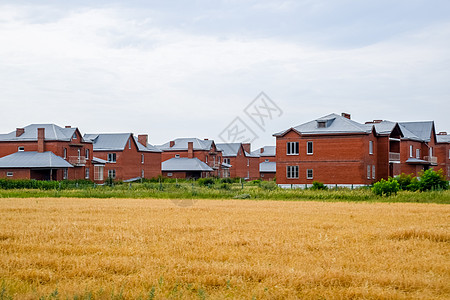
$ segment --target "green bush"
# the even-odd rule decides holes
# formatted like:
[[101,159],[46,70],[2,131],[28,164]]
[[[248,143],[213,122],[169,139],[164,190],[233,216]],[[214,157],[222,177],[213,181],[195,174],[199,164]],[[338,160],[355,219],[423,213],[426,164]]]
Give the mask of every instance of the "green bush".
[[447,190],[449,186],[448,182],[445,178],[445,176],[442,169],[438,170],[437,172],[430,169],[420,173],[419,187],[420,191],[437,190]]
[[201,186],[209,186],[214,185],[215,181],[215,179],[211,177],[207,177],[209,178],[201,178],[197,180],[197,183]]
[[403,173],[399,175],[395,177],[395,178],[399,184],[399,188],[402,190],[409,190],[409,186],[412,182],[415,177],[413,174],[407,174]]
[[313,183],[311,189],[312,190],[326,190],[328,189],[327,186],[322,183],[317,181],[313,181]]
[[380,196],[384,196],[388,197],[393,194],[397,194],[399,190],[399,183],[393,178],[389,177],[387,181],[383,179],[379,180],[381,181],[375,183],[372,189],[372,190],[376,195]]
[[226,190],[230,190],[231,188],[231,184],[229,183],[222,183],[220,186],[220,188]]
[[265,190],[275,190],[279,188],[277,184],[275,183],[277,182],[271,181],[261,181],[260,183],[260,187]]
[[224,178],[220,179],[221,184],[222,183],[226,183],[230,184],[233,183],[233,179],[229,178]]

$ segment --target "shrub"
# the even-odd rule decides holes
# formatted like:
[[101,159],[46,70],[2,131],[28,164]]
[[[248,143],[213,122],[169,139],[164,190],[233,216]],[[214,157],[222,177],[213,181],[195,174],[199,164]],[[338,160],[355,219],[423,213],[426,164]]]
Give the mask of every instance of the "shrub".
[[219,181],[222,183],[228,183],[229,184],[233,183],[233,180],[230,178],[223,178]]
[[229,190],[231,189],[231,185],[228,183],[222,183],[220,186],[220,188],[225,190]]
[[210,186],[214,184],[215,183],[215,179],[211,177],[207,177],[209,178],[201,178],[197,180],[197,183],[200,185],[206,186]]
[[420,173],[420,177],[419,186],[420,191],[435,190],[444,190],[448,189],[449,185],[448,181],[445,178],[445,176],[442,169],[441,169],[436,172],[430,169]]
[[317,181],[313,181],[313,183],[311,189],[312,190],[326,190],[328,189],[327,186],[322,183]]
[[395,178],[399,184],[399,188],[402,190],[409,190],[408,186],[412,183],[413,179],[415,178],[413,174],[407,174],[403,173],[399,175],[395,177]]
[[399,183],[393,178],[389,177],[387,181],[383,179],[382,179],[378,182],[375,183],[372,189],[372,190],[376,195],[381,196],[389,196],[392,194],[397,194],[397,193],[399,189]]
[[275,190],[279,188],[277,184],[275,183],[277,182],[271,181],[261,181],[260,183],[260,187],[265,190]]

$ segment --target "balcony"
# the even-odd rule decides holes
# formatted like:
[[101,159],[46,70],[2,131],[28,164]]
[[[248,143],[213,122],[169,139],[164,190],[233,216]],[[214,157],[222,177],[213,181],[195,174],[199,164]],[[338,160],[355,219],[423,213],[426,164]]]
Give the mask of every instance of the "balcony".
[[389,153],[389,161],[392,162],[400,162],[400,153],[390,152]]
[[69,156],[68,158],[68,162],[73,165],[76,166],[85,166],[86,162],[86,158],[85,157],[73,156]]
[[424,160],[428,162],[433,165],[437,165],[437,157],[433,156],[424,156]]

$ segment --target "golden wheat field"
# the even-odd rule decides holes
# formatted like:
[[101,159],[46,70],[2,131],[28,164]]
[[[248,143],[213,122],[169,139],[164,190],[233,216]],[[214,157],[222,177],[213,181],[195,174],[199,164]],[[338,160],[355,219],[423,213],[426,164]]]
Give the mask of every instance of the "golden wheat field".
[[169,200],[136,199],[0,199],[0,264],[1,298],[6,299],[34,299],[42,297],[49,299],[246,299],[343,299],[354,298],[377,299],[450,299],[450,206],[431,204],[340,203],[227,200],[200,200],[190,207],[179,207]]

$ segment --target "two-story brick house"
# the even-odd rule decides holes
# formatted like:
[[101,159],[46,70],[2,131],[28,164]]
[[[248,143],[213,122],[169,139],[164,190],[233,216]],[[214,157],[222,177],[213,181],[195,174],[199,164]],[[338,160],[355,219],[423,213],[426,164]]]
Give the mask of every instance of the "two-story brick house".
[[350,119],[350,115],[345,113],[341,115],[331,114],[275,134],[277,140],[276,147],[276,180],[279,185],[287,187],[292,186],[308,186],[317,181],[330,185],[351,186],[367,185],[393,174],[395,166],[399,159],[400,151],[400,139],[402,134],[397,123],[388,122],[373,124],[361,124]]
[[[229,168],[225,165],[223,165],[222,156],[222,152],[218,150],[213,140],[193,138],[179,138],[155,147],[162,151],[162,161],[164,162],[174,158],[186,158],[190,160],[172,160],[170,164],[171,170],[164,168],[170,165],[168,164],[164,164],[162,170],[164,175],[170,177],[180,175],[182,179],[181,173],[186,174],[190,177],[198,177],[196,176],[206,177],[210,176],[221,177],[225,169]],[[184,170],[176,175],[174,170],[177,163],[182,164],[183,168],[191,166],[193,170]],[[204,164],[213,170],[211,171],[203,165]],[[203,164],[198,164],[199,160]],[[193,160],[195,158],[198,160]]]
[[440,169],[442,169],[444,172],[446,176],[447,180],[450,180],[450,135],[447,134],[447,132],[439,132],[436,137],[437,142],[436,147],[437,167],[435,168]]
[[222,151],[223,161],[226,164],[230,166],[228,170],[226,168],[221,177],[236,177],[243,178],[247,180],[254,180],[259,178],[259,156],[251,154],[251,145],[247,143],[218,143],[216,146],[219,151]]
[[[97,160],[106,162],[104,166],[99,165],[94,167],[94,181],[102,181],[109,177],[118,180],[136,180],[142,178],[149,178],[156,177],[161,174],[161,151],[147,143],[147,135],[140,136],[136,139],[132,133],[104,133],[102,134],[88,134],[84,135],[85,139],[93,142],[93,151]],[[146,145],[141,144],[140,141]]]
[[76,179],[92,179],[92,164],[91,160],[93,152],[93,146],[91,142],[84,140],[78,128],[73,128],[69,126],[63,128],[53,124],[32,124],[22,128],[18,128],[14,131],[7,134],[0,134],[0,177],[28,179],[51,180]]
[[276,175],[276,146],[265,146],[252,152],[252,155],[259,156],[259,167],[260,179],[265,180],[273,180]]

